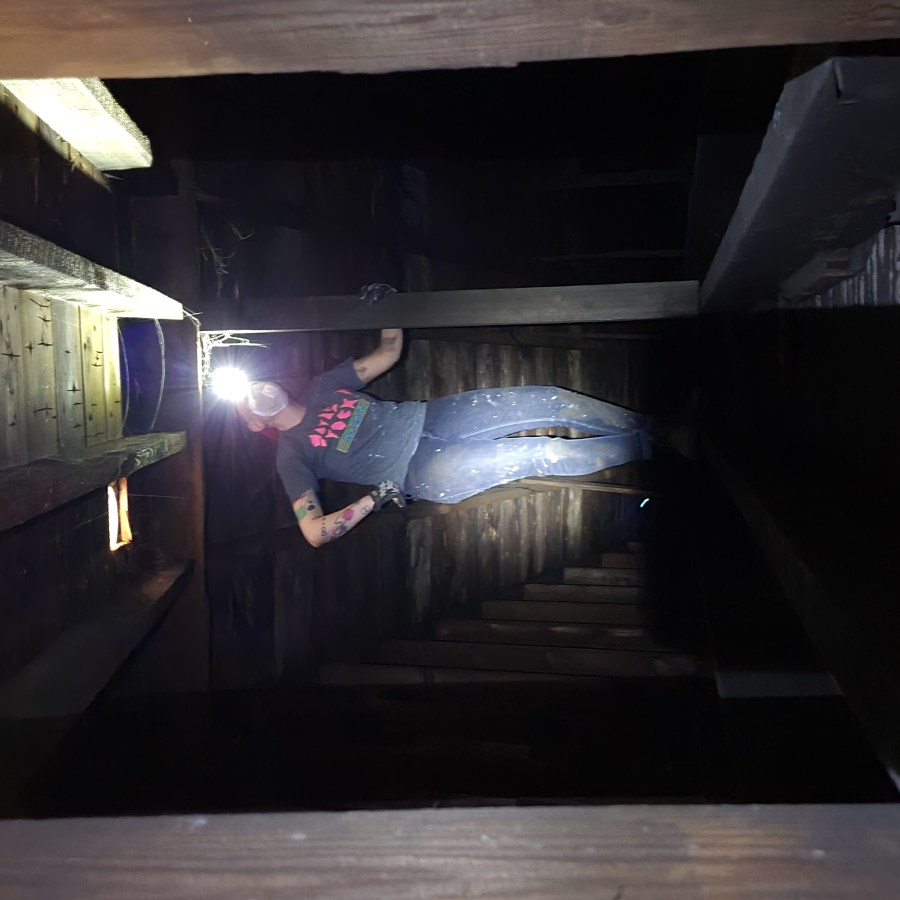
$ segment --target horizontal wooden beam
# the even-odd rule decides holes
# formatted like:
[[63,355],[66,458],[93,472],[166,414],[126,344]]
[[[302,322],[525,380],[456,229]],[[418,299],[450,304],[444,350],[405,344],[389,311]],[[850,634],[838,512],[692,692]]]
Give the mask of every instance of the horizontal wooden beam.
[[[764,559],[828,669],[832,672],[896,786],[900,787],[900,663],[893,638],[900,618],[896,612],[897,568],[894,562],[895,529],[861,532],[856,525],[873,514],[856,498],[864,494],[845,479],[841,491],[823,494],[822,488],[833,469],[817,469],[811,459],[791,469],[766,460],[764,450],[753,454],[749,463],[746,450],[723,446],[706,433],[703,440],[703,454],[745,522]],[[872,564],[847,567],[846,559],[873,560]]]
[[114,78],[301,71],[382,72],[417,69],[511,66],[528,61],[655,54],[735,47],[880,40],[900,37],[900,19],[889,7],[862,0],[692,0],[689,11],[673,0],[603,0],[561,0],[551,5],[522,0],[375,0],[336,0],[330,3],[269,0],[263,14],[252,0],[224,0],[187,7],[181,0],[122,0],[105,8],[102,16],[90,15],[74,0],[3,0],[0,10],[0,32],[6,37],[0,73],[5,78],[61,76]]
[[77,715],[85,710],[150,630],[165,614],[189,580],[192,564],[182,561],[153,572],[135,584],[126,587],[113,606],[92,618],[75,624],[64,631],[18,673],[0,686],[0,720],[63,717]]
[[624,898],[764,897],[774,899],[802,896],[830,898],[894,896],[900,876],[900,807],[894,804],[706,805],[702,804],[434,809],[0,821],[0,863],[7,892],[21,900],[58,895],[105,900],[135,895],[178,896],[188,884],[195,893],[227,900],[247,897],[250,883],[254,896],[365,896],[370,900],[418,896]]
[[900,178],[900,158],[894,149],[900,144],[900,57],[840,57],[829,60],[787,83],[734,213],[700,290],[703,312],[730,312],[773,307],[780,299],[802,296],[830,271],[849,264],[850,249],[881,229],[895,211],[896,186]]
[[52,299],[68,301],[95,308],[110,315],[157,319],[183,319],[183,308],[179,302],[153,289],[68,251],[8,223],[0,222],[0,283],[26,290],[32,290]]
[[102,171],[150,167],[153,160],[149,141],[98,78],[43,78],[38,79],[11,79],[0,82],[17,100],[29,109],[71,146]]
[[126,477],[139,469],[178,453],[187,445],[184,432],[174,433],[161,433],[124,438],[94,446],[76,458],[39,460],[26,465],[0,470],[0,495],[4,498],[0,506],[0,531],[15,527],[35,517],[84,495],[105,487],[119,477]]
[[696,316],[698,307],[698,284],[693,281],[670,282],[398,293],[390,294],[374,305],[368,305],[356,296],[248,299],[244,301],[245,318],[239,321],[204,320],[204,330],[227,330],[234,333],[260,333],[280,331],[320,331],[380,329],[385,327],[422,328],[547,324],[674,319]]

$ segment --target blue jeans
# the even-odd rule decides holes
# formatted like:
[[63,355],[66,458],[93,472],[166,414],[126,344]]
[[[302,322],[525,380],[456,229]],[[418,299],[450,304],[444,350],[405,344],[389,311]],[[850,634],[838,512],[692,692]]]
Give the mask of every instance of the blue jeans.
[[[411,496],[443,503],[455,503],[491,487],[526,477],[554,475],[571,476],[588,474],[651,456],[647,417],[603,401],[552,386],[523,386],[465,392],[427,402],[422,438],[408,468],[404,489]],[[593,436],[584,438],[526,437],[507,438],[516,432],[554,426],[567,427]]]

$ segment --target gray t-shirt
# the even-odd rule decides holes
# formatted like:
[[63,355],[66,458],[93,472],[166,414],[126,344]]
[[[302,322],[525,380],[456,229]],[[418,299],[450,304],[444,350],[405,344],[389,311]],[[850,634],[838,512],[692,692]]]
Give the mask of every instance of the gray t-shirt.
[[409,462],[418,445],[423,427],[426,404],[415,400],[399,403],[379,400],[357,391],[364,385],[355,372],[352,359],[347,359],[336,367],[314,378],[298,400],[307,409],[300,424],[279,434],[276,464],[278,473],[292,503],[308,490],[317,490],[320,478],[365,485],[376,485],[387,479],[403,484]]

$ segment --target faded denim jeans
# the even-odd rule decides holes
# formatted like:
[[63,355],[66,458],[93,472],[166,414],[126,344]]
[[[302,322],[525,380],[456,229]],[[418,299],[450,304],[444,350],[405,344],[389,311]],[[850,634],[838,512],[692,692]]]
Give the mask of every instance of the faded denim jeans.
[[[552,386],[522,386],[471,391],[428,401],[422,437],[409,465],[404,485],[409,496],[445,503],[455,503],[491,487],[532,476],[571,476],[588,474],[651,456],[647,417],[609,403]],[[521,431],[555,426],[571,428],[590,436],[579,438],[541,437],[507,437]]]

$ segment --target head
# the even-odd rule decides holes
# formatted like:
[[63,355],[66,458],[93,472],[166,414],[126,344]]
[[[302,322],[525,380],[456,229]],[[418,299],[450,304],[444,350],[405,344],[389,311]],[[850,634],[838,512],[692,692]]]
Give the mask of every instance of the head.
[[260,432],[268,428],[283,430],[285,426],[285,413],[291,405],[291,398],[281,386],[272,382],[251,382],[248,396],[236,403],[235,408],[249,430],[256,432]]

